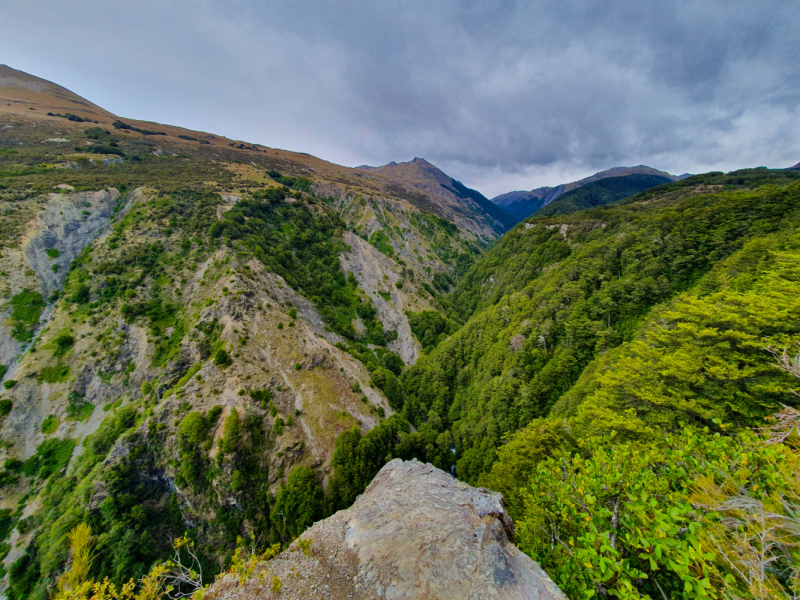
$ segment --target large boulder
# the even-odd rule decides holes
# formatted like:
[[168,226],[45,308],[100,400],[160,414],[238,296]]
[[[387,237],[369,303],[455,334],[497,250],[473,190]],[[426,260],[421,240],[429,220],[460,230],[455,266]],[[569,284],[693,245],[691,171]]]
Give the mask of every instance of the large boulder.
[[[564,595],[541,568],[513,545],[513,523],[503,508],[500,494],[470,487],[429,464],[395,459],[384,467],[352,507],[315,524],[301,537],[312,541],[307,557],[296,542],[274,560],[260,565],[254,577],[242,584],[229,574],[210,588],[205,600],[273,597],[303,599],[320,598],[335,600],[354,598],[394,599],[454,599],[540,600],[565,599]],[[275,593],[271,585],[276,577],[280,579],[282,591]]]

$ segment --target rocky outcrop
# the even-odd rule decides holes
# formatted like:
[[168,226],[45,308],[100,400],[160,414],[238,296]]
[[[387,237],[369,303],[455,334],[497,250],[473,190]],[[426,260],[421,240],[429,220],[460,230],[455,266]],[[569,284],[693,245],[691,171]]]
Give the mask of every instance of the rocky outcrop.
[[[352,507],[314,525],[301,538],[312,542],[307,556],[296,542],[276,559],[259,566],[254,577],[242,584],[233,576],[226,576],[213,585],[206,596],[207,600],[236,600],[248,598],[342,599],[351,598],[389,599],[525,599],[536,600],[565,599],[564,595],[541,568],[512,544],[513,524],[503,508],[500,494],[470,487],[431,465],[394,459],[384,467]],[[275,578],[280,580],[281,591],[277,595],[273,590]]]
[[[345,232],[344,239],[351,249],[343,255],[340,262],[344,273],[352,272],[357,279],[361,288],[368,294],[375,306],[378,319],[382,322],[386,331],[396,331],[398,335],[396,340],[389,344],[389,348],[400,356],[406,364],[414,364],[419,356],[419,349],[415,341],[404,309],[403,294],[395,285],[401,278],[393,271],[394,262],[382,254],[367,242],[350,232]],[[380,292],[389,293],[389,300],[382,296]]]

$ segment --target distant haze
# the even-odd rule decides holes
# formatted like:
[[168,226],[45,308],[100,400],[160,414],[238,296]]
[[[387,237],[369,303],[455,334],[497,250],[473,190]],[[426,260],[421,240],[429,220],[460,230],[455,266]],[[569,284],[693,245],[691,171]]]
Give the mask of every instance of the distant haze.
[[787,167],[800,161],[800,4],[797,0],[548,2],[517,1],[410,2],[286,2],[174,0],[133,2],[0,0],[3,25],[0,41],[0,62],[59,83],[116,114],[214,132],[237,139],[309,153],[344,165],[376,165],[422,157],[487,196],[573,181],[610,167],[644,164],[675,174],[756,166]]

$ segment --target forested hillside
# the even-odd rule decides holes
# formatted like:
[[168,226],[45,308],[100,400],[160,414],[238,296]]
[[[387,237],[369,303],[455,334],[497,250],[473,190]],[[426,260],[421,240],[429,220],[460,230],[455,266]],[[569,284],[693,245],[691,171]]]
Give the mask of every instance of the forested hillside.
[[634,195],[650,188],[672,182],[672,179],[658,175],[640,174],[633,174],[624,176],[610,177],[589,183],[581,187],[564,194],[535,213],[537,217],[546,217],[567,214],[585,209],[612,203]]
[[[418,455],[444,468],[454,465],[458,478],[504,492],[512,516],[520,522],[522,547],[543,564],[570,597],[660,595],[659,585],[667,597],[721,597],[723,588],[742,597],[792,593],[796,537],[790,504],[798,500],[794,422],[796,413],[787,408],[778,423],[783,442],[769,447],[751,428],[765,427],[764,420],[799,401],[795,394],[800,331],[800,178],[791,171],[747,170],[728,174],[714,173],[651,190],[620,204],[596,208],[558,218],[534,218],[514,229],[471,268],[446,300],[452,319],[442,318],[442,341],[403,373],[392,405],[418,432],[405,435],[400,415],[358,440],[340,436],[334,460],[336,475],[358,491],[385,454],[402,457]],[[758,523],[739,502],[737,492],[780,525],[771,539],[782,548],[760,551],[754,530]],[[781,563],[759,583],[740,572],[759,551],[760,561]],[[408,444],[414,436],[425,443]]]
[[287,544],[330,509],[335,441],[339,434],[365,433],[391,418],[402,368],[422,354],[406,315],[436,311],[439,296],[504,227],[476,204],[448,199],[380,174],[366,174],[308,156],[160,124],[121,119],[54,84],[2,66],[0,76],[0,381],[0,592],[13,600],[48,597],[70,559],[67,532],[82,524],[90,526],[97,555],[91,575],[121,585],[171,555],[173,541],[187,533],[197,548],[206,583],[232,562],[239,536],[255,535],[262,544]]
[[[644,335],[652,319],[678,321],[691,320],[689,299],[676,312],[665,312],[680,292],[696,295],[710,292],[714,269],[738,251],[737,260],[744,261],[753,242],[759,248],[766,244],[789,244],[797,220],[800,207],[800,180],[788,172],[768,173],[752,172],[694,178],[694,184],[681,182],[640,202],[588,210],[557,220],[534,219],[510,232],[490,254],[471,269],[460,285],[473,288],[453,293],[454,317],[469,318],[464,326],[403,374],[403,415],[414,424],[433,421],[451,432],[457,451],[457,473],[470,482],[490,468],[502,437],[547,414],[560,398],[559,407],[573,406],[579,391],[571,388],[598,355],[608,360],[622,344]],[[753,372],[740,383],[732,382],[739,400],[713,404],[714,414],[693,409],[671,420],[708,424],[713,417],[749,423],[791,400],[790,383],[766,366]],[[747,313],[739,318],[750,325],[756,341],[768,337],[787,343],[800,332],[800,323],[791,312],[782,320],[780,310],[795,310],[791,275],[786,286],[774,290],[782,295],[764,315],[767,321],[753,321],[765,307],[742,307]],[[712,314],[701,313],[695,326],[738,330],[743,324],[716,323]],[[771,357],[756,347],[748,359],[768,365]],[[699,381],[691,394],[718,394]],[[766,303],[768,296],[752,291],[752,299]],[[739,368],[746,368],[728,352],[724,357]],[[778,260],[771,254],[749,260]],[[502,270],[501,281],[491,282],[492,275]],[[737,313],[722,310],[729,320]],[[759,394],[748,387],[758,384]]]

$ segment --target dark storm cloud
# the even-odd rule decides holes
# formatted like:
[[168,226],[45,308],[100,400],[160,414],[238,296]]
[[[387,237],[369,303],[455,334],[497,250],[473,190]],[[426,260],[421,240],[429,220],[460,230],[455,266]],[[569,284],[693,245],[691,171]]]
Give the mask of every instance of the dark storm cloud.
[[3,62],[64,84],[116,113],[203,128],[238,138],[311,153],[342,164],[379,163],[423,156],[488,195],[584,175],[611,166],[643,163],[675,172],[762,165],[787,166],[800,160],[800,3],[792,0],[720,2],[706,0],[583,2],[283,2],[77,2],[60,4],[31,1],[0,3],[6,26],[0,44]]

